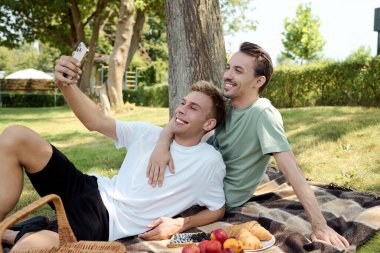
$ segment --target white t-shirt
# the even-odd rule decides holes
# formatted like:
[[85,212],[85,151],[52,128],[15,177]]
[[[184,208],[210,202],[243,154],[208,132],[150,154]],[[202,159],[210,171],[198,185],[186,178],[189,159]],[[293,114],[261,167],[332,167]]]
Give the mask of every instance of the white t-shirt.
[[107,177],[97,175],[99,190],[103,201],[109,213],[109,241],[145,232],[150,228],[146,227],[159,217],[173,217],[195,204],[207,207],[211,212],[219,209],[226,203],[223,189],[223,179],[225,175],[225,166],[221,155],[209,144],[202,142],[195,146],[189,147],[182,146],[173,141],[170,150],[175,168],[175,174],[171,174],[166,167],[163,186],[154,188],[148,184],[148,179],[145,175],[149,159],[161,132],[162,128],[147,123],[137,122],[123,122],[116,120],[116,129],[117,139],[115,144],[117,148],[127,147],[128,151],[118,174],[111,179]]

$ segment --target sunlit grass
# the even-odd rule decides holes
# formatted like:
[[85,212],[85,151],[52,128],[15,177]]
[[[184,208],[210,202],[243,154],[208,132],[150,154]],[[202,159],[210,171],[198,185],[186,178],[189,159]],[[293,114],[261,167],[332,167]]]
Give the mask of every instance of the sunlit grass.
[[343,186],[352,187],[356,189],[374,191],[380,194],[380,109],[376,108],[344,107],[315,107],[313,108],[285,109],[282,113],[288,137],[296,155],[298,163],[304,172],[306,176],[315,181],[328,183],[333,182]]
[[[313,107],[309,108],[281,109],[286,132],[298,162],[306,177],[314,181],[326,183],[334,182],[340,185],[364,191],[372,191],[380,195],[380,108],[344,107]],[[97,133],[90,132],[81,125],[69,108],[0,108],[0,132],[9,124],[19,124],[28,126],[64,152],[71,161],[81,170],[86,173],[96,173],[111,177],[117,173],[126,151],[116,149],[112,140]],[[168,121],[168,108],[136,107],[134,111],[115,115],[119,120],[134,121],[147,121],[162,126]],[[27,178],[21,200],[17,206],[16,210],[39,198]],[[380,247],[380,232],[361,248],[357,252],[376,252]],[[53,214],[47,206],[39,212],[48,215]]]

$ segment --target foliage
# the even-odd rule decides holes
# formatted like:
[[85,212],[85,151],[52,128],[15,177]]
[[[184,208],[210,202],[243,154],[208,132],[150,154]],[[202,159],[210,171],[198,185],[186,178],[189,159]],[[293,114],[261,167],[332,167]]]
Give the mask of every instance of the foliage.
[[55,60],[59,57],[60,51],[52,47],[48,44],[42,43],[38,43],[38,49],[33,44],[25,43],[18,48],[10,49],[4,47],[0,47],[0,70],[6,71],[8,73],[21,69],[32,68],[40,70],[47,72],[53,72]]
[[14,56],[10,50],[8,48],[0,46],[0,70],[3,71],[10,71],[12,68],[12,64]]
[[167,82],[168,62],[168,53],[166,31],[166,26],[165,19],[162,19],[159,14],[152,13],[152,15],[147,18],[144,29],[141,43],[145,50],[148,56],[152,62],[148,64],[136,61],[139,57],[141,61],[143,57],[140,53],[136,54],[132,62],[132,68],[137,68],[135,67],[143,68],[139,75],[139,83],[141,82],[146,85],[151,86],[160,83]]
[[44,42],[56,41],[55,46],[61,49],[71,49],[70,45],[67,44],[68,40],[62,39],[71,37],[70,31],[69,10],[70,3],[63,1],[51,1],[45,0],[33,1],[29,0],[23,1],[4,0],[0,9],[1,14],[0,31],[0,44],[12,48],[18,47],[23,41],[32,42],[38,39]]
[[320,22],[319,18],[311,14],[311,8],[310,4],[300,4],[297,9],[296,16],[293,21],[288,18],[285,19],[284,24],[285,31],[281,34],[285,37],[282,40],[285,50],[282,54],[286,58],[294,60],[302,64],[304,60],[309,61],[316,60],[320,58],[320,52],[322,52],[323,48],[326,43],[319,32]]
[[164,107],[168,107],[169,103],[168,92],[168,85],[166,84],[159,84],[149,87],[141,86],[136,90],[123,90],[124,101],[128,101],[130,103],[134,103],[139,106],[147,106]]
[[142,39],[143,44],[152,60],[155,61],[159,59],[166,61],[168,61],[167,37],[166,34],[166,24],[165,19],[160,19],[159,16],[151,16],[147,18]]
[[39,43],[39,52],[37,60],[37,63],[34,68],[47,72],[52,72],[54,71],[55,61],[59,58],[61,54],[60,50],[57,49],[53,47],[48,43]]
[[353,52],[349,55],[347,56],[346,61],[353,61],[351,62],[358,61],[367,61],[371,59],[372,58],[371,53],[371,49],[370,47],[360,46],[357,50]]
[[55,94],[51,93],[30,93],[10,92],[3,92],[5,93],[0,93],[2,105],[2,107],[47,107],[60,106],[64,105],[64,99],[62,94],[60,93]]
[[230,1],[226,0],[220,0],[221,13],[224,30],[225,35],[233,34],[237,32],[245,32],[253,30],[256,30],[256,26],[257,22],[251,18],[247,16],[249,11],[253,11],[253,9],[249,7],[251,2],[248,0],[234,0]]
[[263,92],[263,96],[268,97],[276,107],[295,107],[321,105],[347,105],[380,106],[380,69],[380,57],[375,57],[370,60],[364,60],[337,62],[317,63],[301,66],[283,66],[276,68],[270,83]]
[[[83,32],[84,42],[88,45],[93,29],[93,19],[96,8],[96,2],[89,0],[73,1],[69,2],[56,0],[52,1],[46,0],[27,0],[21,1],[3,0],[0,9],[0,46],[2,45],[11,48],[16,48],[23,42],[33,42],[38,40],[60,50],[63,54],[70,54],[80,38]],[[109,20],[116,22],[117,16],[117,11],[112,11],[118,8],[119,1],[115,0],[109,0],[102,14],[102,18],[111,13]],[[99,51],[107,51],[112,44],[102,36],[103,42],[99,47]],[[79,29],[74,26],[83,26],[83,30]]]

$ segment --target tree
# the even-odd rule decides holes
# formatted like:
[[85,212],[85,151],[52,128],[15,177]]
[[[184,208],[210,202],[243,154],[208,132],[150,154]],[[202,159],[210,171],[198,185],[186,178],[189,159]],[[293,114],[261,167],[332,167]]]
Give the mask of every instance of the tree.
[[311,14],[311,8],[310,4],[300,4],[297,9],[296,16],[293,21],[288,18],[285,19],[284,24],[285,31],[281,34],[285,37],[282,40],[285,50],[282,54],[283,54],[284,58],[288,58],[296,61],[302,64],[304,60],[307,61],[317,60],[320,58],[320,54],[323,50],[323,48],[326,43],[319,32],[320,22],[319,18]]
[[98,0],[95,11],[93,14],[92,31],[91,37],[89,45],[89,52],[86,60],[83,67],[83,74],[81,78],[80,87],[81,90],[88,94],[90,93],[90,82],[92,67],[94,61],[95,53],[95,49],[97,45],[99,36],[100,29],[103,23],[106,19],[107,15],[103,13],[106,6],[107,0]]
[[247,11],[254,9],[250,7],[250,0],[220,0],[220,6],[223,26],[225,35],[234,33],[239,31],[242,32],[246,32],[251,30],[255,30],[257,22],[251,18],[247,18]]
[[369,46],[365,47],[366,46],[360,46],[359,48],[346,57],[345,61],[368,61],[372,58],[371,53],[371,49]]
[[[102,21],[102,14],[107,4],[112,5],[115,1],[98,0],[96,5],[90,0],[51,1],[47,0],[27,0],[21,1],[3,0],[0,9],[0,45],[12,48],[18,47],[23,41],[30,42],[38,40],[44,43],[49,43],[60,49],[63,54],[70,54],[76,45],[82,41],[89,45],[90,52],[84,67],[84,71],[80,86],[83,91],[88,92],[89,88],[89,78],[94,55],[94,51],[98,38],[99,27]],[[87,38],[91,37],[89,44]]]
[[119,11],[119,18],[117,26],[112,55],[111,55],[109,64],[108,85],[108,93],[111,105],[116,111],[121,110],[124,104],[123,101],[123,95],[122,91],[125,71],[132,60],[133,56],[138,48],[141,38],[146,13],[153,13],[157,14],[161,13],[159,6],[164,4],[162,1],[152,0],[147,1],[139,0],[121,0],[121,5]]
[[196,81],[203,80],[212,81],[216,86],[221,87],[223,82],[222,77],[226,62],[224,42],[221,20],[220,8],[218,0],[192,0],[194,1],[180,0],[175,1],[165,0],[165,8],[167,27],[167,37],[169,53],[169,100],[170,114],[172,115],[181,98],[186,95],[189,86]]
[[14,71],[21,69],[32,68],[40,70],[47,72],[54,72],[54,60],[60,55],[60,51],[54,48],[47,44],[43,43],[39,43],[37,48],[37,44],[24,43],[18,48],[11,49],[4,47],[0,47],[0,70],[4,71],[8,74]]
[[122,109],[123,103],[122,89],[124,73],[126,68],[126,62],[128,57],[128,53],[133,32],[134,20],[134,15],[135,9],[133,0],[121,0],[121,4],[119,12],[119,17],[118,26],[116,32],[116,36],[113,49],[113,52],[110,58],[109,67],[108,82],[110,85],[108,91],[109,96],[112,107],[116,110]]

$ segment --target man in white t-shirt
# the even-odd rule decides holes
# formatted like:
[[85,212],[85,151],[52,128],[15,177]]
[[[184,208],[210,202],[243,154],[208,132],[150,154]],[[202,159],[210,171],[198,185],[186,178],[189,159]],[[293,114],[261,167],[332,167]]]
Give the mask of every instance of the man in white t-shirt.
[[[210,83],[203,81],[193,84],[188,95],[184,97],[175,112],[173,130],[175,137],[170,150],[176,170],[175,174],[167,173],[165,186],[154,189],[146,182],[146,169],[151,153],[155,146],[162,128],[147,123],[137,122],[124,122],[105,116],[91,100],[75,85],[80,74],[79,62],[72,57],[62,56],[56,63],[55,74],[56,82],[63,93],[66,100],[79,120],[91,131],[97,131],[115,140],[117,148],[127,147],[128,151],[118,174],[111,179],[97,175],[86,175],[81,172],[57,149],[32,130],[21,126],[11,126],[5,129],[0,136],[0,189],[0,221],[15,206],[22,190],[23,178],[23,168],[37,191],[42,196],[53,193],[58,194],[62,199],[72,229],[78,240],[113,240],[134,235],[143,236],[144,232],[154,230],[158,238],[169,237],[174,234],[196,226],[206,225],[223,217],[225,200],[223,189],[223,179],[225,175],[225,167],[221,155],[211,145],[200,141],[203,135],[225,120],[226,108],[222,93]],[[58,246],[58,233],[46,230],[38,231],[25,229],[19,232],[8,229],[2,239],[9,243],[18,241],[14,248],[22,248]],[[195,204],[207,207],[196,215],[184,218],[171,218]],[[69,80],[66,76],[74,77]]]

